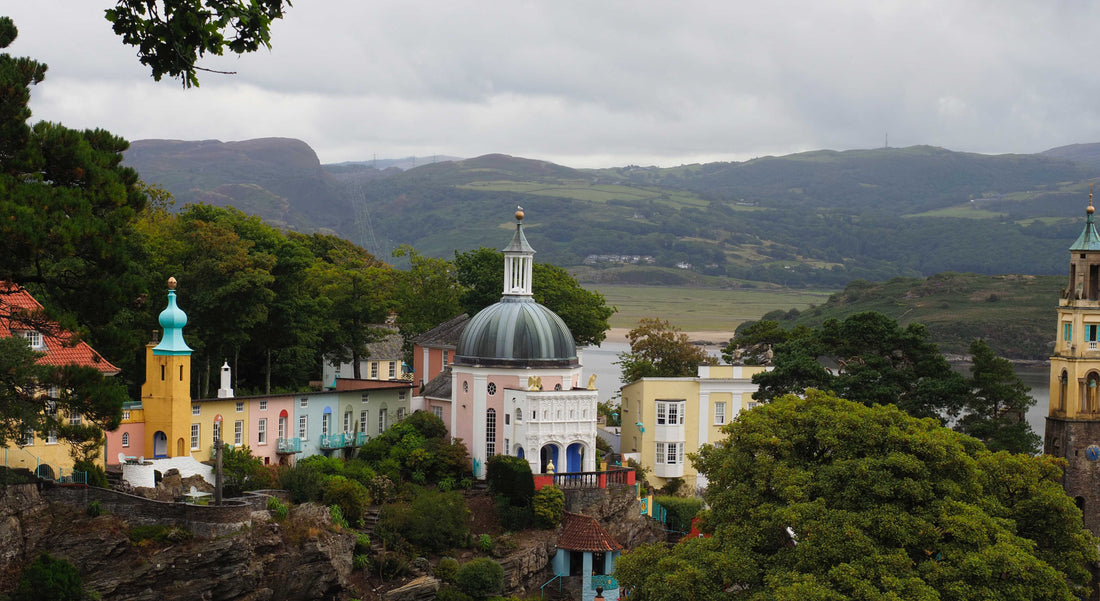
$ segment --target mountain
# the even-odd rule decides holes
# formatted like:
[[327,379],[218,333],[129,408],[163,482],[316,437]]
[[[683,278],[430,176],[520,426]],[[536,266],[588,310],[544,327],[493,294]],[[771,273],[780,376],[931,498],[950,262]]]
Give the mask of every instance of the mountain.
[[124,156],[124,164],[137,169],[146,183],[155,183],[173,194],[179,207],[192,202],[222,206],[233,206],[247,213],[259,215],[266,221],[286,228],[303,231],[338,230],[352,211],[337,180],[322,168],[315,151],[302,141],[284,138],[266,138],[238,142],[161,140],[141,140],[133,142]]
[[159,183],[183,202],[202,201],[234,206],[295,229],[328,229],[386,259],[397,245],[409,244],[428,255],[445,257],[504,237],[516,205],[527,208],[527,234],[542,261],[567,266],[585,264],[600,271],[600,281],[613,281],[625,263],[687,269],[709,275],[798,286],[841,287],[853,279],[883,280],[898,276],[914,277],[946,272],[1061,274],[1068,245],[1079,233],[1090,180],[1100,174],[1100,151],[1085,144],[1034,155],[981,155],[925,146],[837,152],[827,150],[745,161],[664,168],[631,166],[602,169],[573,169],[543,161],[497,154],[461,160],[440,161],[408,169],[377,169],[365,162],[322,166],[307,145],[297,140],[268,139],[239,142],[138,141],[126,155],[126,163],[137,168],[147,182]]

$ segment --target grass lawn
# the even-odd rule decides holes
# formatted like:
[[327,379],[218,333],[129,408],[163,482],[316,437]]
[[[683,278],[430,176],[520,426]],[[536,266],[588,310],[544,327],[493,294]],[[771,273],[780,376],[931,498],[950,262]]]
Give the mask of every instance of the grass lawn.
[[584,285],[589,289],[596,290],[605,296],[608,305],[617,307],[618,311],[609,319],[613,328],[633,328],[641,318],[654,317],[667,320],[684,331],[732,331],[743,321],[759,319],[763,314],[776,309],[805,309],[812,304],[822,304],[832,292],[784,289],[739,289],[735,290],[687,287],[625,286],[620,285]]

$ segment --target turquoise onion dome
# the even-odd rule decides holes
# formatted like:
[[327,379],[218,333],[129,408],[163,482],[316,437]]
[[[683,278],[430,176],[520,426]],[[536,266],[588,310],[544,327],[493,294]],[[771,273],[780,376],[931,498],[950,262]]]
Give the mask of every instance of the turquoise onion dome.
[[159,322],[163,330],[162,340],[153,350],[155,355],[189,355],[193,351],[184,341],[182,330],[187,322],[187,315],[177,306],[175,289],[176,285],[176,278],[168,278],[168,306],[159,314]]

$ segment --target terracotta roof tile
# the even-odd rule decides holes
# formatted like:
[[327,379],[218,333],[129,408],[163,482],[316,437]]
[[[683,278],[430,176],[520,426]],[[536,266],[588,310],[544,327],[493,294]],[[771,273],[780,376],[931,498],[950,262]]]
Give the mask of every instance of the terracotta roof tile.
[[599,523],[594,517],[569,512],[565,512],[563,517],[562,530],[558,540],[557,546],[562,549],[574,551],[604,552],[624,549]]
[[[49,332],[40,332],[45,348],[34,349],[46,354],[38,360],[39,364],[55,366],[76,365],[94,368],[107,375],[116,375],[120,370],[93,350],[88,344],[82,341],[74,341],[73,333],[61,329],[53,322]],[[0,337],[9,337],[16,333],[39,330],[32,325],[25,325],[17,319],[20,314],[30,316],[43,310],[42,306],[25,288],[5,282],[0,282]]]

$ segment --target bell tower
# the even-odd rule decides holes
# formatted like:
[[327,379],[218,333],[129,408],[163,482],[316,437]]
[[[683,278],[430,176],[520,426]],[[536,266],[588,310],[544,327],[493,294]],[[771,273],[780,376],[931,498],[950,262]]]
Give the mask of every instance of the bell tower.
[[190,456],[192,428],[190,387],[191,349],[184,341],[182,330],[187,322],[187,316],[176,304],[176,279],[171,277],[168,281],[168,305],[160,314],[159,322],[163,329],[162,339],[157,345],[148,344],[146,354],[146,378],[142,388],[142,403],[145,419],[145,439],[144,444],[146,456],[156,458]]
[[1094,207],[1091,186],[1084,230],[1071,246],[1068,283],[1061,293],[1057,310],[1057,335],[1053,354],[1051,358],[1049,407],[1045,430],[1044,453],[1066,459],[1068,464],[1063,476],[1064,488],[1082,510],[1084,525],[1094,534],[1100,533],[1100,237],[1094,224]]

